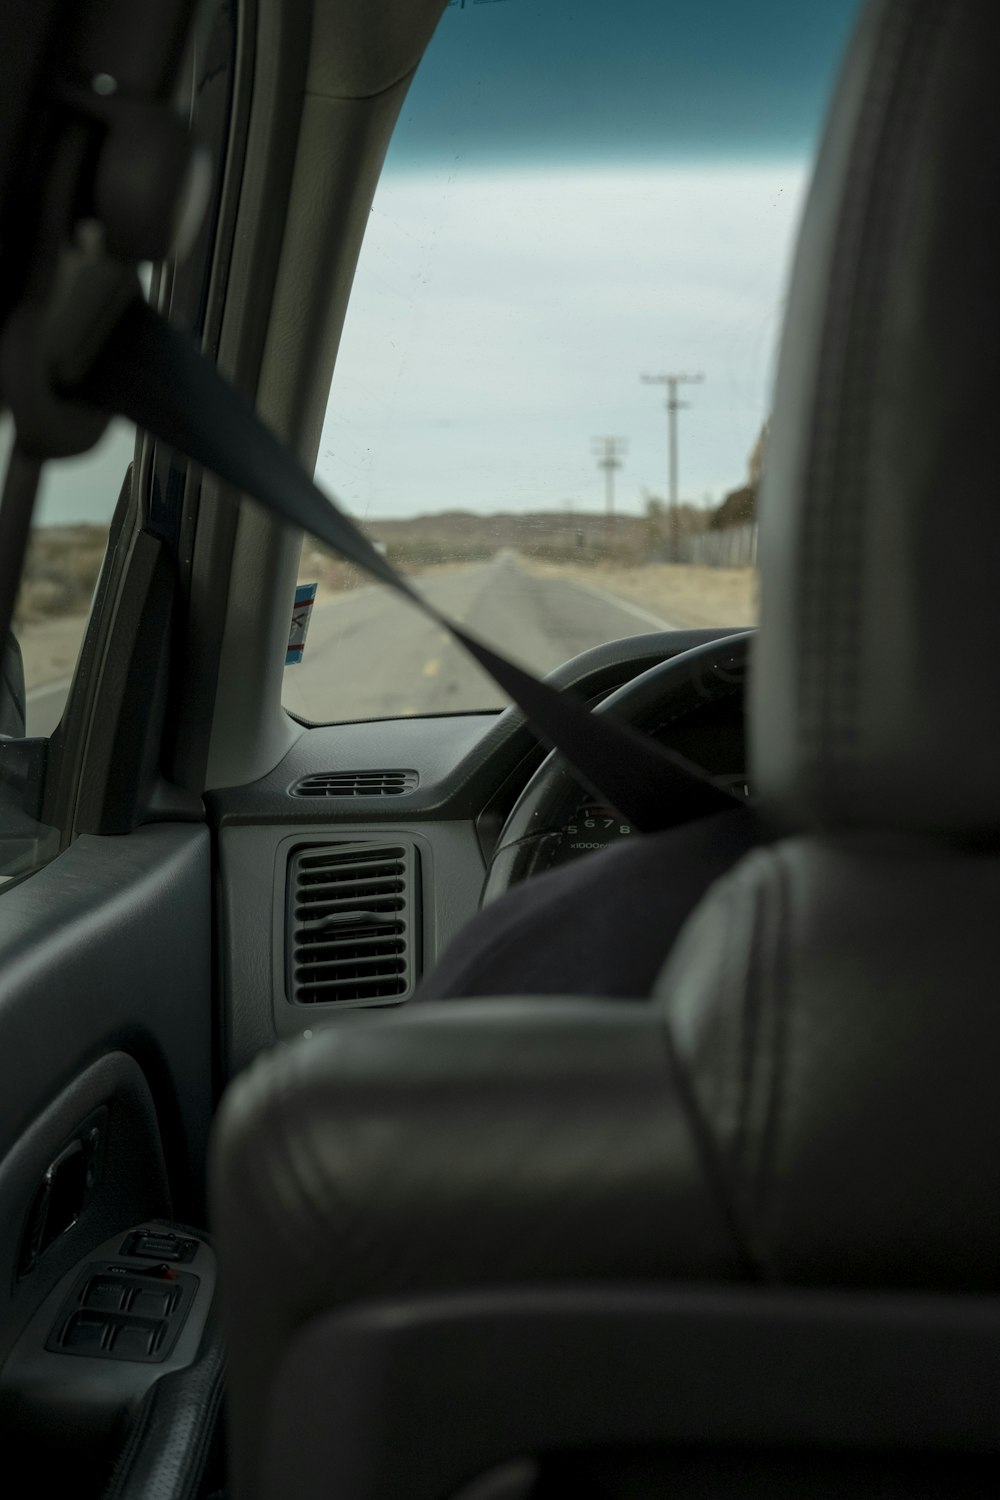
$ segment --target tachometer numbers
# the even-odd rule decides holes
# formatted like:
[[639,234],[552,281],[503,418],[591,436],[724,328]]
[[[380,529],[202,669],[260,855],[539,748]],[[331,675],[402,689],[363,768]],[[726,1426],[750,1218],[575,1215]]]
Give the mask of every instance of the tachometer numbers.
[[632,834],[632,827],[617,814],[613,808],[598,803],[586,803],[579,806],[565,826],[565,832],[571,841],[590,840],[602,845]]

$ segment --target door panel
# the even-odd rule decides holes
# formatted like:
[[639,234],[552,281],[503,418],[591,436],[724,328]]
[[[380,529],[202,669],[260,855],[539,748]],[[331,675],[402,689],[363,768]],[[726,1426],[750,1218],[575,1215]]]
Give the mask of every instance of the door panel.
[[[117,838],[82,836],[47,866],[0,895],[0,1224],[0,1329],[16,1333],[57,1277],[108,1235],[155,1214],[169,1213],[196,1224],[204,1219],[204,1158],[211,1107],[211,1017],[210,840],[206,827],[160,823]],[[47,1249],[30,1275],[17,1278],[26,1224],[45,1172],[68,1151],[55,1227],[71,1218],[82,1172],[75,1146],[95,1151],[94,1182],[78,1220]]]
[[20,1329],[56,1281],[105,1237],[122,1231],[140,1219],[170,1216],[171,1202],[154,1103],[141,1069],[126,1053],[113,1052],[93,1063],[53,1100],[0,1162],[0,1285],[9,1289],[9,1302],[0,1323],[0,1362],[6,1356]]

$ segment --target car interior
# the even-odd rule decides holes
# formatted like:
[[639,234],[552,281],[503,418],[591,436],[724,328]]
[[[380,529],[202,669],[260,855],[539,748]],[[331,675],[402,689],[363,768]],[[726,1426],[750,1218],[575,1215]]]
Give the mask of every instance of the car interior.
[[[8,1483],[103,1500],[690,1500],[706,1497],[980,1497],[1000,1489],[998,986],[989,936],[1000,896],[999,706],[992,646],[1000,552],[991,432],[1000,376],[1000,136],[994,94],[1000,11],[981,0],[743,0],[557,4],[555,0],[9,0],[0,21],[0,391],[7,457],[0,528],[0,1422]],[[459,272],[431,305],[473,331],[457,357],[434,317],[399,312],[403,273],[379,256],[434,187],[474,227],[497,329],[509,321],[499,261],[538,263],[549,218],[563,236],[531,314],[542,323],[586,236],[538,195],[504,199],[511,163],[463,198],[460,140],[442,166],[392,176],[422,128],[452,143],[434,68],[451,66],[473,138],[492,118],[475,90],[514,58],[534,92],[496,102],[497,128],[517,145],[520,116],[572,103],[562,144],[643,135],[645,116],[599,94],[620,53],[656,96],[686,75],[688,110],[728,44],[736,59],[704,110],[740,125],[754,68],[763,95],[808,97],[817,138],[799,217],[767,200],[796,229],[773,387],[752,419],[766,435],[759,504],[759,617],[657,612],[588,548],[632,545],[674,580],[710,547],[692,506],[614,503],[615,438],[596,449],[607,512],[559,502],[560,554],[507,515],[489,547],[425,561],[428,499],[366,526],[362,497],[395,465],[428,495],[462,496],[462,392],[497,396]],[[648,984],[616,983],[615,893],[641,847],[679,914],[676,935],[653,903],[631,915],[653,957]],[[95,547],[84,512],[57,507],[95,473],[109,505],[70,653],[43,546]],[[520,928],[492,985],[490,925],[563,892],[570,917]],[[609,158],[575,190],[600,221],[641,183]],[[436,367],[414,372],[414,408],[393,374],[424,336],[455,383],[455,411],[435,403]],[[526,415],[510,463],[532,465],[533,335],[522,331]],[[456,943],[480,956],[474,990],[434,985]],[[645,287],[614,284],[613,319],[643,321]],[[753,819],[750,852],[727,855],[723,823]],[[438,220],[407,278],[433,284]],[[695,465],[700,374],[682,380]],[[824,9],[820,68],[794,52]],[[531,611],[557,622],[533,655]],[[421,478],[426,428],[443,447]],[[457,500],[447,524],[480,535]],[[507,494],[484,464],[484,494]]]

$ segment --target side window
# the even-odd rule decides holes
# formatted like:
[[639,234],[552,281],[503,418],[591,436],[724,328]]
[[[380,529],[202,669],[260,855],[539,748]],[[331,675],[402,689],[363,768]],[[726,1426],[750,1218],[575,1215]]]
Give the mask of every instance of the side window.
[[[116,421],[93,451],[79,458],[50,463],[44,469],[9,640],[4,644],[0,690],[0,879],[9,879],[36,867],[58,851],[61,833],[40,821],[45,758],[45,743],[58,727],[64,711],[89,620],[96,584],[107,547],[110,525],[126,470],[133,457],[134,429],[127,423]],[[13,438],[11,423],[5,420],[0,431],[0,464],[5,466]]]

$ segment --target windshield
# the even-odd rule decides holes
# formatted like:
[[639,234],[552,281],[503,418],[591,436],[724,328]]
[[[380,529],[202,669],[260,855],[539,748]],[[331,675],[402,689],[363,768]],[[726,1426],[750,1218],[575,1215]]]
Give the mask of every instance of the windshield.
[[[538,674],[599,643],[636,633],[690,626],[743,626],[756,622],[756,502],[767,446],[768,399],[789,259],[822,116],[856,6],[854,0],[578,0],[451,0],[406,99],[370,217],[330,395],[316,473],[375,541],[449,615]],[[290,652],[282,700],[295,713],[314,721],[498,709],[502,692],[436,626],[306,538],[299,580],[318,586],[304,650]]]

